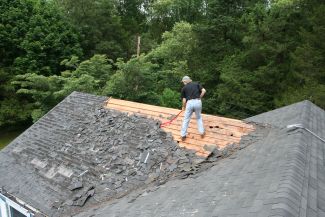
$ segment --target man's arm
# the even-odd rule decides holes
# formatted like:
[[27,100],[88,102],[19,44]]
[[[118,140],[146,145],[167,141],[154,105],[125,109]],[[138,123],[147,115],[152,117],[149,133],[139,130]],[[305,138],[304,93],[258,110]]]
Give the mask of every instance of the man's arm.
[[182,110],[184,111],[186,107],[186,98],[182,98]]
[[201,91],[200,98],[201,98],[205,95],[206,91],[203,87]]

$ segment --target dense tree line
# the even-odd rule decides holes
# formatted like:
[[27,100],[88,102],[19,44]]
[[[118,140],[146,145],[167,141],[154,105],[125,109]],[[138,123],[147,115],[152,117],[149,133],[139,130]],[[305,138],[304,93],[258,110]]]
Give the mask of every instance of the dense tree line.
[[[325,11],[324,1],[308,0],[135,0],[95,0],[91,1],[77,0],[1,0],[0,7],[0,127],[11,125],[29,124],[38,119],[69,94],[75,90],[164,106],[180,108],[180,80],[183,75],[188,75],[200,82],[208,90],[204,102],[204,110],[208,113],[240,118],[244,118],[282,106],[307,99],[325,108]],[[137,55],[137,37],[141,37],[141,55]]]

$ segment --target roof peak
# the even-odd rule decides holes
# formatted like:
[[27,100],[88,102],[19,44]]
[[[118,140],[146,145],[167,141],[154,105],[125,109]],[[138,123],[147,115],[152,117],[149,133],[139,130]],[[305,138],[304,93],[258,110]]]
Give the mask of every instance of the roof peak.
[[[325,116],[325,111],[321,108],[311,102],[312,101],[306,100],[304,100],[299,102],[289,105],[272,110],[252,117],[246,119],[246,121],[251,121],[260,123],[269,124],[279,127],[286,127],[287,125],[296,124],[300,124],[309,122],[308,120],[312,114],[318,113],[319,116]],[[323,114],[324,115],[319,115],[319,114]]]

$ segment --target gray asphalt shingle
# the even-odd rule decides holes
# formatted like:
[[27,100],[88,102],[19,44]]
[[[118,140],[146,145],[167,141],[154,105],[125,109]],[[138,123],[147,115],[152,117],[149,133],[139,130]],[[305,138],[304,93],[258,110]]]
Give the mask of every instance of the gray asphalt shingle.
[[[64,165],[56,165],[54,164],[64,162],[73,166],[73,172],[80,174],[83,170],[80,159],[66,158],[63,153],[59,156],[55,150],[61,148],[74,134],[83,120],[83,111],[91,110],[94,106],[103,102],[107,98],[87,94],[83,94],[75,92],[56,106],[45,116],[38,121],[24,132],[9,145],[0,152],[0,187],[25,202],[50,216],[56,211],[51,209],[54,202],[70,197],[71,193],[64,186],[68,184],[66,181],[72,170],[65,168]],[[50,184],[47,178],[51,179]]]

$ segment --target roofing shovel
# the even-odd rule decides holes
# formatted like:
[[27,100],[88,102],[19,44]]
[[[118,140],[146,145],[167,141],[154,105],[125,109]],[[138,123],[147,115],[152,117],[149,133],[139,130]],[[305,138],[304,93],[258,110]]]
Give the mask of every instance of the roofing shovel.
[[162,128],[169,125],[181,114],[183,110],[181,110],[178,114],[169,121],[165,122],[160,125],[160,128]]

